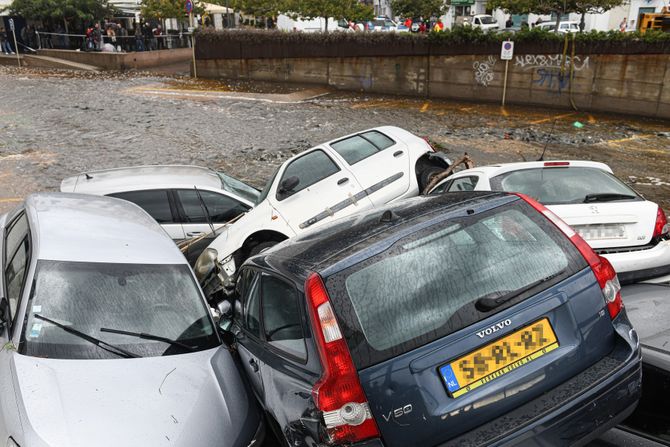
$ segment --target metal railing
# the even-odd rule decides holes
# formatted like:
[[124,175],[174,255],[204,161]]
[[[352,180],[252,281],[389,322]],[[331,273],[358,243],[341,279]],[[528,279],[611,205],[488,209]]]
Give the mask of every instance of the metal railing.
[[191,47],[191,37],[192,33],[184,32],[150,36],[146,35],[138,36],[133,35],[123,36],[111,36],[104,34],[97,37],[80,34],[73,34],[46,32],[36,32],[37,45],[38,49],[62,49],[88,51],[113,51],[125,52],[140,51],[150,51]]

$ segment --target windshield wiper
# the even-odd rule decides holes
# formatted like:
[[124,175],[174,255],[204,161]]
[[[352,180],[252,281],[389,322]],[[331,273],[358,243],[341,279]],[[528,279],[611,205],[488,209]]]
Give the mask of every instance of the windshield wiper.
[[584,199],[582,203],[600,202],[620,200],[631,199],[635,199],[637,196],[627,194],[615,193],[596,193],[594,194],[587,194]]
[[487,312],[505,303],[531,289],[558,276],[562,275],[565,270],[563,270],[532,283],[519,289],[512,291],[499,291],[493,292],[479,298],[475,303],[475,307],[482,312]]
[[45,321],[71,334],[81,338],[97,346],[102,349],[125,358],[135,358],[142,357],[138,355],[94,337],[85,333],[62,324],[49,318],[43,316],[39,314],[34,314],[33,316],[38,319]]
[[173,345],[181,347],[188,350],[193,351],[197,349],[197,346],[191,346],[175,340],[168,338],[156,335],[144,333],[140,333],[121,330],[108,328],[101,328],[99,332],[105,332],[126,335],[149,340],[159,341]]

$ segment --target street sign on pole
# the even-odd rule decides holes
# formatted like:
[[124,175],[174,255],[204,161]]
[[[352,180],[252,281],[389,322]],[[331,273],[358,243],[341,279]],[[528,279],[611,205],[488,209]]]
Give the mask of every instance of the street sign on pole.
[[191,14],[193,10],[193,5],[192,0],[186,0],[185,5],[185,9],[188,14]]
[[514,42],[508,40],[502,42],[501,51],[501,60],[512,60],[513,56]]
[[9,23],[10,29],[12,32],[13,37],[14,49],[16,53],[18,66],[21,67],[18,45],[15,33],[15,24],[13,18],[9,18]]
[[509,61],[512,60],[513,56],[514,43],[509,40],[502,42],[501,51],[501,60],[505,60],[505,68],[503,86],[502,105],[504,108],[506,97],[506,92],[508,73]]

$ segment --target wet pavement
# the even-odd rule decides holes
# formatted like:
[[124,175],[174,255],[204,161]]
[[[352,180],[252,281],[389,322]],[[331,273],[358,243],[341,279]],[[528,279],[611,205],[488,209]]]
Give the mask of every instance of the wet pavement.
[[[537,158],[547,144],[547,159],[570,158],[594,160],[608,163],[619,177],[631,183],[641,193],[670,211],[670,126],[668,122],[570,111],[513,106],[503,109],[495,104],[476,104],[335,92],[305,93],[301,87],[194,80],[178,76],[162,77],[153,73],[78,73],[63,71],[21,70],[11,67],[0,67],[0,182],[0,211],[5,211],[31,191],[57,190],[62,178],[82,171],[140,164],[173,163],[200,164],[223,170],[261,187],[275,167],[293,154],[331,138],[379,125],[397,125],[430,139],[454,158],[468,151],[479,164]],[[583,123],[583,128],[574,127],[575,122]]]
[[[454,159],[467,152],[480,164],[537,159],[546,144],[546,159],[570,158],[607,162],[619,177],[628,182],[641,193],[670,211],[670,123],[629,117],[514,106],[504,108],[491,104],[476,104],[335,92],[312,91],[295,86],[197,81],[177,76],[163,77],[154,73],[75,73],[64,71],[22,70],[0,66],[0,212],[6,212],[30,192],[58,190],[62,178],[87,170],[146,164],[199,164],[222,170],[261,187],[277,165],[290,156],[314,145],[341,135],[380,125],[397,125],[430,139]],[[613,439],[598,445],[626,445]]]

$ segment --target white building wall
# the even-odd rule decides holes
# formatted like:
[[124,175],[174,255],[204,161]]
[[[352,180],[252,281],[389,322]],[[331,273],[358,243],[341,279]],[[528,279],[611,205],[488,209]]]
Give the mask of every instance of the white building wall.
[[[285,15],[282,14],[277,17],[277,28],[281,30],[288,31],[296,30],[297,31],[312,32],[325,31],[325,19],[321,18],[310,20],[294,20]],[[331,31],[338,29],[337,21],[332,18],[328,18],[328,30]]]

